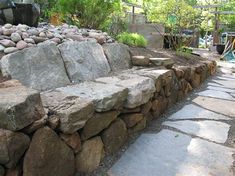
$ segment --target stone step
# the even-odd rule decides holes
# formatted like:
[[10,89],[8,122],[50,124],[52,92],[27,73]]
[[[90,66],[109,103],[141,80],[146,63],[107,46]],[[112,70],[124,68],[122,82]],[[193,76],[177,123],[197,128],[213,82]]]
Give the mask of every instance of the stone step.
[[143,56],[132,56],[132,60],[131,58],[132,62],[132,64],[135,66],[149,66],[150,65],[150,61],[149,57]]
[[150,58],[150,61],[153,65],[158,66],[165,66],[167,68],[171,68],[174,64],[175,63],[173,59],[171,58]]

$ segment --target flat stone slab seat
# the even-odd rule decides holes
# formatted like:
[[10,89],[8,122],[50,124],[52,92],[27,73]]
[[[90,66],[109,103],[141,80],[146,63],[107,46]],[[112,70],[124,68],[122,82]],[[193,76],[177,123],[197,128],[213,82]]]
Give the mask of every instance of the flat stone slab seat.
[[94,106],[91,99],[86,98],[81,98],[77,96],[70,95],[63,92],[58,91],[54,90],[55,91],[50,91],[41,93],[42,102],[45,109],[47,109],[49,113],[50,114],[54,115],[60,119],[60,123],[59,128],[63,133],[68,134],[72,134],[80,129],[84,126],[88,119],[89,119],[93,116],[94,110]]
[[102,112],[120,108],[125,101],[127,97],[128,91],[128,89],[124,87],[113,85],[115,84],[107,84],[103,83],[93,82],[89,81],[91,82],[85,82],[80,84],[59,88],[55,89],[57,90],[68,94],[76,96],[83,98],[87,98],[92,100],[95,106],[95,111],[100,112]]
[[158,82],[158,81],[162,80],[162,84],[166,84],[170,83],[171,80],[173,75],[172,76],[172,72],[171,70],[163,69],[147,68],[143,68],[145,69],[134,69],[136,70],[132,69],[131,72],[132,74],[136,74],[140,76],[143,76],[148,77],[152,79],[156,82]]
[[71,81],[75,83],[78,83],[82,81],[87,81],[92,80],[99,77],[105,76],[109,75],[108,74],[111,70],[108,62],[103,51],[102,46],[97,43],[93,42],[79,42],[73,41],[75,42],[66,42],[60,45],[59,44],[59,49],[63,58],[68,75]]
[[71,83],[70,82],[65,70],[63,61],[59,51],[56,45],[52,43],[42,43],[36,47],[32,47],[15,53],[9,54],[3,57],[0,61],[0,66],[3,76],[10,77],[18,80],[24,85],[41,91],[65,86]]
[[148,102],[153,95],[156,90],[155,85],[155,83],[153,79],[146,77],[140,76],[133,74],[124,73],[113,77],[105,77],[96,79],[97,83],[98,82],[109,84],[114,84],[128,89],[129,90],[127,99],[124,105],[125,108],[134,108],[139,106]]
[[30,88],[27,88],[23,86],[16,86],[14,87],[0,88],[0,128],[7,129],[12,131],[16,131],[20,130],[29,125],[35,121],[42,118],[45,114],[43,107],[41,102],[40,95],[37,91]]
[[150,58],[151,63],[155,65],[156,66],[165,66],[167,68],[171,68],[174,64],[175,63],[173,59],[171,58]]

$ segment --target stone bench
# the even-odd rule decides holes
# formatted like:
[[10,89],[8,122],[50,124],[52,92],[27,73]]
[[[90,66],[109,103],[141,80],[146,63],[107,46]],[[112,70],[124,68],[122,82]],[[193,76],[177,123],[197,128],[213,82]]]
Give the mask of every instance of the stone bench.
[[128,136],[136,132],[143,130],[152,119],[157,118],[176,102],[184,98],[188,92],[197,87],[209,76],[215,73],[216,62],[208,61],[192,67],[185,67],[175,66],[171,69],[155,67],[131,67],[131,58],[127,46],[117,43],[103,46],[93,42],[68,42],[59,46],[49,43],[41,44],[34,48],[26,49],[3,57],[0,63],[3,75],[20,81],[23,85],[12,80],[0,84],[0,129],[0,136],[7,136],[11,138],[1,138],[0,143],[0,152],[5,154],[0,156],[0,172],[20,172],[23,168],[24,176],[36,175],[59,176],[73,176],[75,172],[90,173],[98,167],[104,156],[117,152],[125,142]]

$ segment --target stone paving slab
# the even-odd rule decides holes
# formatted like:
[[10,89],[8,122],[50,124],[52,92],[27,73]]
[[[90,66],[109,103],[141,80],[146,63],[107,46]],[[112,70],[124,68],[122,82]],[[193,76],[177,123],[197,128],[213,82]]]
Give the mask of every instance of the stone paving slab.
[[218,79],[230,81],[234,81],[235,79],[235,77],[231,76],[227,76],[224,75],[220,76],[215,77]]
[[171,115],[168,119],[174,120],[191,119],[203,119],[220,120],[230,120],[232,119],[228,117],[223,115],[219,114],[213,112],[200,107],[193,104],[191,104],[184,106],[182,109]]
[[213,80],[213,82],[223,85],[225,87],[235,89],[235,81],[221,80]]
[[227,140],[228,134],[230,127],[231,126],[227,124],[222,122],[212,121],[205,120],[201,121],[197,121],[186,120],[182,121],[177,121],[171,122],[173,121],[167,121],[163,123],[163,125],[172,127],[177,129],[181,131],[186,133],[191,134],[219,143],[225,143]]
[[215,98],[229,100],[235,100],[230,94],[225,92],[214,90],[207,90],[197,93],[198,95],[203,96]]
[[232,117],[235,117],[235,102],[233,101],[231,101],[219,99],[214,98],[206,97],[199,96],[193,100],[193,102],[204,108],[218,113]]
[[225,92],[231,93],[235,93],[235,90],[227,88],[219,87],[212,86],[208,86],[207,89],[211,90],[215,90]]
[[235,74],[226,74],[224,75],[220,76],[223,78],[235,79]]
[[196,138],[191,138],[190,136],[168,130],[163,130],[157,134],[144,134],[140,136],[134,144],[133,143],[117,163],[111,168],[109,172],[109,176],[207,176],[211,175],[216,176],[233,176],[231,169],[233,163],[233,159],[232,155],[234,151],[233,149],[217,144],[200,139]]
[[[206,85],[211,86],[218,87],[227,88],[221,84],[219,84],[214,82],[210,82]],[[232,89],[231,87],[230,89]]]

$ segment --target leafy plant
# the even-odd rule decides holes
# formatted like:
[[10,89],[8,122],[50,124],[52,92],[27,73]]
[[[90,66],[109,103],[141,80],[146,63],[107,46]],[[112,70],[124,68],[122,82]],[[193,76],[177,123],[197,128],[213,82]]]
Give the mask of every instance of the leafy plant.
[[147,46],[147,41],[144,37],[144,36],[141,35],[136,33],[129,33],[126,32],[122,33],[117,36],[117,40],[122,43],[132,46],[145,47]]
[[97,0],[93,1],[89,0],[58,0],[57,5],[58,3],[59,11],[62,13],[68,18],[70,18],[70,20],[77,19],[79,20],[79,25],[80,23],[81,27],[92,28],[99,29],[105,26],[107,21],[108,20],[109,20],[113,12],[118,11],[121,9],[121,1],[119,0]]
[[122,13],[115,13],[110,20],[108,28],[109,34],[114,37],[117,37],[118,34],[125,32],[128,30],[128,23],[126,19],[124,18]]

